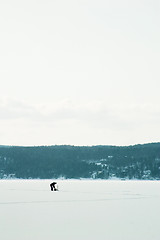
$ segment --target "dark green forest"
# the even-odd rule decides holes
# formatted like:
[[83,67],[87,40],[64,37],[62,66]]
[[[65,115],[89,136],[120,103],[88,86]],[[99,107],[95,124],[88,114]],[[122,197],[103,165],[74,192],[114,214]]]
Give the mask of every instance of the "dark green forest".
[[64,178],[74,178],[78,179],[82,178],[105,179],[115,178],[126,179],[146,179],[151,180],[155,179],[160,180],[160,143],[150,143],[148,144],[129,146],[89,146],[77,146],[63,145],[31,147],[9,146],[0,146],[0,178],[14,178],[33,179],[37,178],[41,179]]

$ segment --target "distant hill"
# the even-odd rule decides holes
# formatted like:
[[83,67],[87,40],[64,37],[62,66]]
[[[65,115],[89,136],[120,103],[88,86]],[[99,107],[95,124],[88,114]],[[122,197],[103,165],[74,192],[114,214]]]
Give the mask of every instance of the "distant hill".
[[26,179],[33,178],[47,179],[56,178],[93,178],[108,179],[112,178],[129,179],[160,179],[160,143],[149,143],[149,144],[126,146],[90,146],[74,146],[66,145],[44,146],[34,147],[0,146],[0,178],[22,178]]

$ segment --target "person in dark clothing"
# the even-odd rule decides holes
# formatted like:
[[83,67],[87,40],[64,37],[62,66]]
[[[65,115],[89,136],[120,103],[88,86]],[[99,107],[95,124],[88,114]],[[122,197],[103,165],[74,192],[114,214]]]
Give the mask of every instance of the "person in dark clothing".
[[57,191],[59,189],[56,188],[56,184],[58,183],[54,182],[50,184],[51,190],[52,191]]

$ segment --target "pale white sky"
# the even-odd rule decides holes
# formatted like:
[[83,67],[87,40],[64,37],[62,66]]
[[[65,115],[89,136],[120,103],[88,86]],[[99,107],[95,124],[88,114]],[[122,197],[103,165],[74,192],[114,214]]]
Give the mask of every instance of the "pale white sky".
[[84,145],[127,145],[139,143],[154,142],[160,141],[160,32],[160,0],[154,0],[62,0],[0,0],[0,145],[48,145],[61,144]]

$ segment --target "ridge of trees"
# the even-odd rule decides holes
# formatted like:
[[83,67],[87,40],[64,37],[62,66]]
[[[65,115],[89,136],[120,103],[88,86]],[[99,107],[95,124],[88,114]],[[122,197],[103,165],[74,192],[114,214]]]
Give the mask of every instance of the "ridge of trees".
[[26,179],[31,178],[49,179],[54,178],[97,178],[106,179],[110,178],[133,179],[160,179],[160,143],[149,143],[147,144],[128,146],[106,146],[102,145],[92,146],[77,146],[65,145],[43,146],[33,147],[11,146],[0,146],[0,178],[22,178]]

